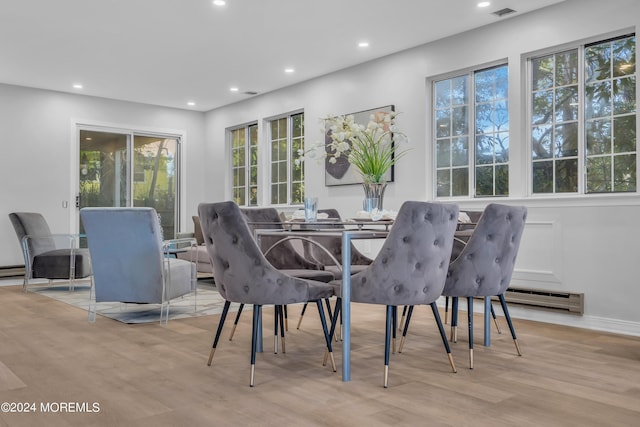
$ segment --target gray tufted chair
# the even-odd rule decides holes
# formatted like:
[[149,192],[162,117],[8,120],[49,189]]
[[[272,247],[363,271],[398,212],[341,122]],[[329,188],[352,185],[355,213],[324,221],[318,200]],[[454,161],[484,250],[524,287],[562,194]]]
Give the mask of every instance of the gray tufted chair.
[[250,386],[254,385],[256,347],[263,305],[276,305],[276,328],[278,323],[282,326],[282,312],[277,306],[310,301],[316,301],[324,333],[327,350],[331,356],[332,368],[336,370],[326,322],[321,300],[333,296],[333,288],[326,283],[292,277],[277,269],[269,263],[260,250],[239,208],[234,202],[204,203],[197,206],[206,246],[212,260],[216,285],[225,302],[209,358],[208,364],[211,364],[225,319],[231,302],[243,304],[253,304],[253,325]]
[[30,212],[16,212],[8,214],[21,246],[25,264],[25,273],[23,288],[26,293],[30,279],[41,278],[49,279],[49,285],[55,279],[64,279],[69,280],[69,289],[73,292],[75,279],[88,277],[92,275],[91,261],[88,248],[77,248],[77,236],[69,234],[52,234],[46,220],[40,213]]
[[490,303],[490,296],[497,296],[503,309],[518,355],[521,355],[513,325],[506,304],[504,293],[509,286],[527,215],[526,207],[489,204],[485,209],[466,245],[455,260],[451,262],[445,286],[442,295],[453,297],[452,330],[452,341],[457,340],[457,305],[459,297],[466,297],[468,305],[469,339],[469,352],[470,368],[473,368],[473,297],[485,297],[485,301]]
[[[401,206],[396,219],[378,255],[367,269],[351,277],[351,298],[353,302],[385,305],[387,309],[385,350],[384,387],[388,387],[388,373],[390,345],[391,321],[395,318],[394,307],[401,305],[430,305],[446,350],[452,370],[457,372],[435,301],[440,297],[444,286],[457,222],[458,209],[456,205],[413,201],[408,201]],[[331,337],[334,331],[340,304],[338,304],[334,314]],[[340,295],[341,280],[331,282],[336,288],[335,295]]]
[[[294,277],[319,281],[327,283],[335,278],[332,272],[325,271],[322,264],[306,258],[295,249],[291,241],[280,242],[282,238],[271,236],[262,236],[261,241],[261,249],[265,251],[271,249],[266,257],[269,262],[284,273]],[[253,234],[256,229],[276,229],[280,230],[284,229],[281,217],[275,208],[240,208]],[[231,340],[245,305],[241,305],[237,313],[229,338]],[[282,307],[284,318],[284,329],[288,331],[288,324],[287,305]],[[330,311],[330,306],[327,299],[327,307]],[[307,307],[305,303],[303,310]]]

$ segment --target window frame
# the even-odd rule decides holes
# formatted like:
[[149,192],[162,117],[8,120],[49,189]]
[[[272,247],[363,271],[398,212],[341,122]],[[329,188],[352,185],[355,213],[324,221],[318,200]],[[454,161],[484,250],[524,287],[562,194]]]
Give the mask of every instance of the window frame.
[[[509,82],[509,74],[511,70],[507,57],[494,61],[434,76],[427,79],[429,91],[430,112],[428,119],[431,131],[430,138],[432,142],[431,152],[433,157],[431,164],[433,168],[433,198],[439,200],[474,200],[494,198],[501,199],[510,198],[511,168],[512,163],[510,154],[507,162],[496,163],[494,155],[493,169],[497,165],[506,165],[508,172],[507,193],[503,195],[496,195],[495,172],[493,182],[493,195],[477,195],[476,174],[477,165],[476,160],[476,111],[477,103],[475,89],[475,73],[502,67],[506,67],[507,75],[507,95],[505,99],[507,115],[510,115]],[[467,104],[467,123],[468,127],[466,135],[468,139],[467,150],[467,195],[452,195],[451,189],[448,195],[438,196],[438,171],[460,169],[451,163],[447,168],[438,168],[438,146],[436,110],[436,84],[441,81],[450,80],[463,76],[467,77],[469,90]],[[509,126],[507,132],[510,141],[511,139],[511,118],[509,117]],[[450,140],[454,140],[454,135],[449,135]]]
[[[265,129],[266,139],[265,146],[268,150],[268,165],[265,177],[268,183],[268,188],[265,192],[268,201],[267,205],[276,206],[298,206],[302,205],[304,195],[305,179],[305,171],[304,162],[300,162],[299,165],[295,165],[295,160],[299,157],[297,152],[294,152],[294,146],[299,145],[300,149],[304,149],[305,135],[305,114],[303,109],[275,116],[265,119]],[[273,154],[273,146],[272,123],[286,118],[286,129],[287,133],[286,138],[286,181],[277,181],[274,185],[281,185],[286,183],[286,201],[273,201],[273,167],[274,163]],[[299,136],[294,136],[294,117],[302,116],[302,130]],[[294,186],[297,182],[300,186],[300,201],[293,200]],[[301,180],[293,180],[293,167],[299,167],[301,170]]]
[[[638,84],[637,57],[635,74],[636,82],[636,109],[635,113],[636,123],[636,184],[636,191],[618,191],[588,192],[587,187],[587,147],[586,92],[587,83],[585,77],[585,51],[587,47],[627,37],[636,37],[636,54],[638,50],[638,35],[634,28],[628,28],[619,31],[590,37],[580,40],[527,53],[522,55],[522,65],[525,77],[523,99],[524,106],[523,123],[524,140],[526,144],[523,159],[526,163],[526,196],[532,198],[550,198],[554,199],[565,198],[585,198],[592,199],[597,197],[614,198],[623,198],[636,195],[640,192],[640,161],[639,157],[640,153],[637,136],[640,123],[637,106],[637,102],[639,90]],[[578,186],[576,192],[557,192],[553,183],[554,192],[534,192],[533,155],[532,121],[533,115],[533,60],[547,56],[556,55],[577,49],[578,65],[578,104],[577,160],[578,164],[577,171]],[[607,116],[612,120],[617,116],[613,114]],[[555,167],[552,180],[555,179]],[[611,185],[615,185],[612,180]]]
[[[258,126],[258,122],[250,122],[245,124],[232,127],[227,129],[227,135],[229,151],[230,177],[230,181],[231,199],[237,202],[235,195],[236,188],[242,188],[235,185],[235,169],[237,168],[234,162],[234,133],[240,130],[244,132],[244,198],[246,202],[237,204],[241,206],[258,206],[260,201],[260,154],[261,152]],[[251,190],[252,186],[251,179],[251,168],[256,167],[256,180],[255,184],[256,190],[256,196],[255,203],[251,203]],[[251,152],[253,146],[257,150],[255,166],[251,162]],[[255,146],[251,142],[252,129],[254,129],[256,140]]]

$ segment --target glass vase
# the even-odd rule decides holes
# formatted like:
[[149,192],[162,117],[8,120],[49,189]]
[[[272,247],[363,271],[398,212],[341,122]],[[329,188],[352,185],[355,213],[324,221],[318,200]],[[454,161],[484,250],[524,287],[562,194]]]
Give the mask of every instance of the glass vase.
[[363,182],[363,187],[365,195],[365,199],[378,199],[378,204],[377,208],[380,210],[383,210],[383,198],[385,190],[387,186],[387,183],[375,183]]

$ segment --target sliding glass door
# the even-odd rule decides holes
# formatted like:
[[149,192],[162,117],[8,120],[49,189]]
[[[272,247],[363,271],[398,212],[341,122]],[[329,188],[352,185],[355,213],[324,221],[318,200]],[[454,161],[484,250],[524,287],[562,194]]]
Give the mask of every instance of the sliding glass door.
[[[175,237],[177,218],[177,174],[179,138],[174,136],[142,134],[79,128],[79,170],[78,207],[115,207],[138,206],[155,208],[161,220],[164,235],[166,239]],[[83,232],[82,223],[79,231]]]

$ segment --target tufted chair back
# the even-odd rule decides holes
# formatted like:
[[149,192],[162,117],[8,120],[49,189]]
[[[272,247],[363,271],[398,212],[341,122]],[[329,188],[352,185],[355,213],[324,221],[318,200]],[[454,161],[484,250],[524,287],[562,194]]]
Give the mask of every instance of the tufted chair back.
[[445,282],[458,216],[458,205],[412,201],[406,201],[401,207],[393,226],[378,255],[367,269],[351,277],[351,301],[395,306],[406,305],[431,304],[440,296]]
[[[321,265],[305,258],[296,250],[291,242],[287,241],[282,243],[275,247],[267,255],[267,259],[276,269],[309,269],[316,270],[323,269]],[[252,232],[256,229],[283,229],[282,222],[280,216],[275,208],[240,208],[240,210],[245,217]],[[264,251],[283,238],[271,236],[265,236],[261,238],[261,249]]]
[[489,204],[485,209],[477,224],[475,229],[461,253],[450,265],[443,295],[464,297],[477,296],[493,296],[503,294],[509,285],[526,219],[527,212],[526,207],[509,206],[498,204]]
[[253,237],[251,231],[238,205],[231,201],[215,203],[202,203],[197,207],[206,246],[213,263],[214,278],[220,293],[227,301],[240,303],[261,305],[274,304],[279,305],[303,302],[326,297],[318,294],[319,290],[315,282],[295,278],[280,272],[266,260]]

